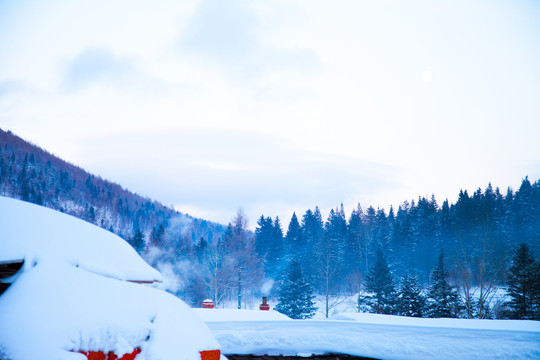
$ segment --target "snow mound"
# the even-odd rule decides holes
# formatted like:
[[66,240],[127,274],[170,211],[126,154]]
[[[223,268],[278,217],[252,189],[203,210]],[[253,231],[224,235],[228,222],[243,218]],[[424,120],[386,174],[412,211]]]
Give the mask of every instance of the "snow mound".
[[216,350],[220,347],[205,324],[184,302],[170,294],[152,287],[127,282],[122,280],[152,280],[160,278],[160,274],[145,263],[127,243],[113,234],[67,215],[16,200],[0,198],[0,261],[25,258],[25,265],[11,285],[0,297],[0,360],[33,360],[37,359],[82,360],[87,358],[78,351],[92,351],[113,352],[119,357],[138,348],[142,349],[136,360],[201,360],[200,351]]
[[247,310],[237,309],[205,309],[199,308],[193,310],[203,321],[208,322],[238,321],[282,321],[291,320],[289,317],[276,311]]
[[122,280],[153,281],[157,280],[161,281],[161,274],[144,262],[130,245],[119,237],[112,233],[69,215],[58,212],[54,210],[6,197],[0,197],[0,261],[5,261],[19,259],[25,259],[25,268],[39,262],[43,259],[55,259],[55,261],[65,261],[72,265],[82,268],[97,274]]
[[136,347],[142,348],[141,359],[200,359],[199,351],[220,348],[208,329],[197,317],[186,304],[168,293],[149,287],[102,277],[64,263],[42,261],[33,268],[23,273],[0,298],[0,347],[4,347],[5,357],[18,360],[53,359],[85,359],[75,351],[112,351],[119,355],[132,352]]

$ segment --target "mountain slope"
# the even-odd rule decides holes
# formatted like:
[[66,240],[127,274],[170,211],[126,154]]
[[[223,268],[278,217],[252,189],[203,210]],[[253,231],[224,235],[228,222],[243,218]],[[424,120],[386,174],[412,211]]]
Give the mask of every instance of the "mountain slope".
[[[146,236],[147,242],[153,241],[155,245],[174,246],[178,243],[191,243],[203,238],[209,242],[223,234],[224,229],[222,225],[195,218],[177,211],[158,202],[131,192],[116,184],[89,173],[83,169],[67,162],[7,131],[0,129],[0,195],[28,201],[67,213],[109,230],[130,241],[138,229]],[[164,231],[160,235],[158,230],[162,225]]]

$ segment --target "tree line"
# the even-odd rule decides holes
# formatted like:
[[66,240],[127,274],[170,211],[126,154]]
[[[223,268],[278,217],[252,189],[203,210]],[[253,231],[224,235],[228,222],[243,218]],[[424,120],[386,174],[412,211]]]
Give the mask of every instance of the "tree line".
[[[491,308],[489,302],[481,302],[479,297],[471,309],[465,302],[467,297],[461,296],[457,288],[449,280],[449,273],[445,262],[443,250],[440,252],[437,263],[430,276],[429,286],[423,290],[415,276],[406,274],[397,282],[379,246],[375,262],[365,278],[365,293],[358,293],[357,311],[413,317],[448,318],[477,318],[481,319],[504,318],[534,320],[540,320],[540,261],[536,261],[527,244],[522,243],[514,253],[507,282],[508,299],[497,304],[497,308]],[[312,318],[316,310],[312,288],[303,275],[300,261],[292,260],[279,289],[278,303],[275,309],[294,319]]]
[[[369,208],[365,211],[358,205],[347,219],[342,205],[331,210],[325,221],[318,207],[306,210],[300,218],[294,212],[285,232],[279,218],[259,217],[254,234],[249,231],[246,216],[240,211],[227,227],[223,236],[213,241],[201,237],[196,243],[185,242],[175,251],[153,259],[151,245],[141,252],[150,263],[156,259],[172,264],[176,275],[184,280],[184,286],[176,293],[196,306],[204,299],[209,297],[219,306],[234,300],[238,307],[246,307],[246,299],[268,294],[275,299],[279,298],[283,284],[291,281],[288,274],[292,263],[297,261],[304,282],[324,300],[324,308],[318,310],[329,315],[338,298],[359,294],[358,311],[369,311],[417,316],[432,316],[439,313],[432,306],[448,303],[454,304],[443,315],[472,318],[517,317],[516,312],[508,311],[506,300],[496,303],[501,289],[507,289],[512,275],[512,254],[523,242],[532,254],[538,251],[540,215],[540,182],[531,183],[526,177],[517,191],[507,190],[506,195],[488,185],[484,190],[478,190],[470,197],[466,191],[461,191],[455,205],[445,201],[440,207],[433,196],[430,200],[420,197],[417,202],[404,202],[397,211]],[[388,304],[374,285],[381,286],[386,283],[392,284]],[[373,270],[387,268],[387,279],[381,278],[374,280]],[[150,239],[147,243],[163,250],[165,243]],[[277,284],[269,292],[262,289],[269,280]],[[442,301],[435,294],[443,294],[447,300]],[[539,281],[532,276],[532,284]]]
[[[397,282],[387,264],[381,249],[378,250],[376,262],[367,275],[365,284],[368,294],[358,297],[359,311],[362,307],[367,311],[379,313],[416,317],[449,318],[477,318],[481,319],[504,318],[540,320],[540,262],[536,261],[527,244],[522,243],[516,250],[512,259],[505,287],[508,296],[504,301],[497,303],[492,307],[490,302],[480,296],[473,299],[467,298],[465,292],[460,292],[457,286],[451,282],[449,270],[445,262],[444,251],[440,252],[436,266],[431,272],[428,286],[423,290],[416,277],[412,275],[406,274]],[[466,303],[472,300],[472,305]]]
[[[505,284],[510,275],[511,253],[523,242],[535,253],[540,249],[540,182],[531,183],[526,176],[516,192],[509,188],[504,195],[490,184],[483,190],[479,189],[470,196],[466,190],[460,191],[457,202],[451,205],[446,199],[440,207],[433,196],[429,199],[421,196],[418,201],[404,202],[396,211],[391,207],[387,214],[384,209],[368,208],[364,211],[359,204],[347,219],[342,206],[331,210],[324,222],[318,208],[306,211],[299,220],[295,212],[283,237],[279,220],[261,216],[255,234],[255,248],[263,263],[265,275],[278,278],[292,259],[300,260],[306,277],[317,293],[325,296],[326,315],[330,309],[332,297],[338,294],[359,292],[366,289],[366,282],[372,266],[380,262],[379,251],[384,253],[394,277],[407,279],[406,285],[427,288],[430,284],[433,269],[437,264],[437,255],[442,249],[446,255],[448,279],[456,288],[461,297],[466,317],[486,317],[489,306],[501,285]],[[413,279],[416,284],[409,284]]]

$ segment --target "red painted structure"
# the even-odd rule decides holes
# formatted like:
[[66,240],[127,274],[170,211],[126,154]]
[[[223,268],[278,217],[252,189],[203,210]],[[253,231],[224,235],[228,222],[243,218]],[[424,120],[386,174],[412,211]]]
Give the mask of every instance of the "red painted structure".
[[201,356],[201,360],[219,360],[220,358],[221,353],[220,350],[210,350],[206,351],[200,351]]
[[83,352],[81,351],[80,353],[87,356],[88,360],[134,360],[137,355],[141,352],[141,348],[136,348],[132,353],[128,353],[119,358],[117,356],[114,352],[110,352],[106,354],[104,352],[100,351],[95,351]]
[[264,303],[260,304],[259,309],[265,311],[269,311],[270,307],[267,303],[267,297],[263,297],[263,302]]
[[[136,356],[141,352],[141,348],[137,348],[131,353],[126,354],[119,358],[113,352],[105,353],[101,351],[78,352],[86,356],[88,360],[135,360]],[[209,350],[205,351],[200,351],[201,360],[219,360],[221,354],[220,350]]]
[[208,300],[204,300],[203,303],[202,307],[207,309],[211,309],[214,308],[214,302],[212,300],[206,299]]

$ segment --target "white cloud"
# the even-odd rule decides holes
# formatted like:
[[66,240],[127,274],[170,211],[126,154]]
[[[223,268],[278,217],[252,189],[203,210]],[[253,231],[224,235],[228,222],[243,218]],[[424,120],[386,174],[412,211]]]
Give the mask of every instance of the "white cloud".
[[144,133],[127,135],[117,134],[97,139],[90,143],[108,156],[95,158],[91,149],[82,149],[87,155],[83,162],[101,174],[108,174],[111,178],[132,189],[167,203],[174,203],[179,210],[193,214],[220,213],[214,220],[228,222],[238,207],[243,206],[253,222],[263,213],[288,217],[294,206],[306,209],[318,205],[322,208],[331,208],[341,201],[347,201],[353,206],[357,202],[383,190],[400,185],[391,180],[396,172],[392,168],[360,161],[355,158],[306,152],[290,143],[268,135],[246,132],[205,130],[148,134]]
[[122,86],[127,79],[133,76],[133,69],[132,65],[129,61],[116,58],[113,54],[106,50],[97,48],[88,48],[81,53],[70,63],[64,78],[63,85],[67,90],[75,91],[85,87],[97,81],[104,80],[113,85],[118,82]]
[[189,20],[183,31],[181,40],[180,53],[185,51],[197,53],[210,60],[220,63],[225,63],[230,66],[235,63],[244,64],[245,60],[257,48],[257,41],[253,33],[253,26],[256,25],[257,19],[249,8],[249,2],[233,0],[225,2],[217,0],[202,0],[198,4],[193,15]]
[[[440,198],[455,196],[461,187],[474,189],[491,181],[497,186],[517,185],[523,176],[538,174],[540,117],[540,46],[535,36],[540,30],[540,6],[520,0],[514,3],[421,1],[402,2],[312,1],[156,1],[150,6],[144,1],[74,3],[60,0],[45,3],[29,0],[16,5],[0,3],[0,75],[0,127],[7,128],[69,160],[142,193],[221,219],[232,217],[238,206],[244,207],[254,222],[262,210],[268,215],[288,213],[296,207],[331,207],[343,202],[386,206],[433,192]],[[428,68],[433,74],[433,80],[425,83],[419,75]]]

